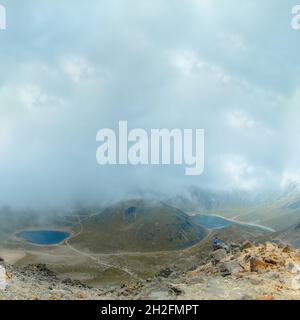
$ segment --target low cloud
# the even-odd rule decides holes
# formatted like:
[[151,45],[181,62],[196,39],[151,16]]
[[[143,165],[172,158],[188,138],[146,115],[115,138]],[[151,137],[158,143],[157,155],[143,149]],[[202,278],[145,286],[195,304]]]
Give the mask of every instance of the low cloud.
[[[55,3],[49,0],[3,1],[9,13],[9,28],[0,36],[0,177],[0,203],[18,206],[57,205],[83,199],[96,202],[115,197],[133,196],[145,190],[161,191],[167,194],[180,192],[192,184],[201,187],[251,190],[282,185],[297,179],[299,170],[299,154],[297,143],[300,137],[299,96],[299,37],[290,28],[290,10],[292,2],[275,0],[271,3],[258,1],[244,2],[229,0],[230,4],[214,0],[188,0],[183,3],[165,0],[123,2],[119,0],[104,2],[92,0],[87,3],[68,0]],[[98,166],[95,158],[97,147],[95,136],[100,128],[116,128],[120,120],[127,120],[130,128],[178,128],[205,129],[205,170],[202,176],[195,178],[182,176],[182,169],[175,166],[164,167]]]
[[62,64],[63,71],[68,75],[73,82],[78,83],[79,83],[85,79],[91,77],[95,72],[93,66],[82,57],[78,56],[75,56],[71,57],[65,58]]

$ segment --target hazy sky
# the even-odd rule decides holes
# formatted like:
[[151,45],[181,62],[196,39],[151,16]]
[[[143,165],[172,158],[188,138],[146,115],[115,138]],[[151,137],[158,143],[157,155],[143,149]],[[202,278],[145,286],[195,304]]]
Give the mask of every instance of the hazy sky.
[[[100,199],[112,196],[134,195],[138,189],[161,190],[168,193],[183,189],[190,185],[214,188],[253,190],[270,186],[283,186],[292,181],[300,182],[300,57],[300,32],[291,29],[291,10],[296,1],[284,0],[184,0],[93,0],[85,1],[63,0],[59,1],[41,0],[0,0],[7,10],[7,31],[0,31],[0,205],[54,205],[78,199]],[[95,158],[97,145],[95,138],[98,130],[107,127],[116,127],[119,120],[128,120],[130,128],[203,128],[206,132],[205,174],[198,177],[185,177],[183,167],[99,167]]]

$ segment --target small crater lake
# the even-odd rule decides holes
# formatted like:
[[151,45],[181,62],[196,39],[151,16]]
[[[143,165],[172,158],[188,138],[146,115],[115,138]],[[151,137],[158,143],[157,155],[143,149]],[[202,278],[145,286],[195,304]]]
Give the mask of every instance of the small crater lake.
[[198,225],[199,225],[208,229],[215,230],[222,229],[232,225],[238,225],[258,230],[268,232],[274,232],[274,230],[265,226],[250,223],[246,223],[238,221],[234,221],[223,217],[214,215],[210,215],[198,214],[199,215],[192,216],[192,220]]
[[58,244],[62,242],[69,237],[70,233],[62,231],[41,230],[31,230],[29,231],[24,231],[17,233],[17,236],[25,240],[30,243],[40,245],[53,245]]

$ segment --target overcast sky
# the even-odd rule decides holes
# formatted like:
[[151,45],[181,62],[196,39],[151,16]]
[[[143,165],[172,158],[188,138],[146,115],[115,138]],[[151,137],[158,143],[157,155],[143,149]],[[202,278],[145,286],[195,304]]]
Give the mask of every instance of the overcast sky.
[[[284,186],[293,181],[300,182],[300,154],[299,150],[300,132],[300,32],[291,29],[291,10],[296,1],[284,0],[184,0],[93,0],[85,1],[63,0],[59,1],[41,0],[1,0],[7,11],[7,31],[0,31],[0,203],[19,206],[58,205],[77,199],[99,200],[113,196],[134,196],[137,190],[161,190],[167,193],[183,190],[190,185],[213,188],[238,189],[252,191],[271,186]],[[206,130],[205,163],[204,175],[197,177],[185,177],[183,167],[99,167],[96,162],[96,134],[99,129],[117,126],[119,120],[128,120],[130,128],[202,128]]]

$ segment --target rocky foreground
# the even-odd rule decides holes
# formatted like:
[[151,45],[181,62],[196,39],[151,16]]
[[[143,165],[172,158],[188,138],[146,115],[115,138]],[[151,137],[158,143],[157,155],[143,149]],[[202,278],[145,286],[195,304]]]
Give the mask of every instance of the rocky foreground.
[[185,299],[240,299],[253,300],[300,299],[300,251],[294,250],[288,246],[268,242],[264,244],[253,245],[251,242],[246,242],[241,246],[232,245],[230,248],[220,249],[212,253],[209,262],[187,273],[184,278],[184,282],[178,286],[183,292],[179,297]]
[[61,279],[44,265],[29,265],[25,267],[16,267],[0,262],[5,266],[7,285],[5,290],[0,290],[0,300],[14,299],[21,300],[68,300],[72,299],[84,300],[89,299],[93,300],[108,299],[195,299],[199,300],[208,299],[236,299],[259,300],[292,299],[300,299],[300,251],[293,249],[288,246],[268,242],[264,244],[255,245],[248,241],[240,245],[231,243],[211,253],[209,257],[197,265],[191,266],[190,270],[178,270],[174,267],[165,268],[153,279],[125,284],[117,288],[102,289],[89,287],[77,281],[69,279]]

